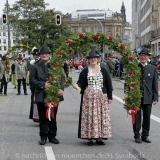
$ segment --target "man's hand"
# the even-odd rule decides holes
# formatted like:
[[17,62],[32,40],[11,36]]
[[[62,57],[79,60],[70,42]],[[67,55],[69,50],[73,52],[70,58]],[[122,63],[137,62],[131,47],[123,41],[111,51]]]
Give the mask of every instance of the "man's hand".
[[123,101],[127,100],[128,96],[129,96],[128,93],[125,93],[123,100]]
[[108,104],[111,104],[112,102],[113,101],[109,99],[108,102]]
[[58,94],[58,96],[63,96],[63,90],[59,89]]
[[45,84],[45,88],[47,88],[51,87],[51,84],[47,81]]
[[157,103],[157,101],[153,101],[153,105],[156,105]]

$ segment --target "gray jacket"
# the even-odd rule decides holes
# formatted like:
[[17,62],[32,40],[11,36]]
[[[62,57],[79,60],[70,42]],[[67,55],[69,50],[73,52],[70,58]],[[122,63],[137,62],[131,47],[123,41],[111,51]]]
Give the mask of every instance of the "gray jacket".
[[23,79],[24,78],[25,79],[27,75],[28,72],[27,65],[26,63],[21,63],[23,64],[18,63],[17,65],[16,63],[15,70],[16,79]]

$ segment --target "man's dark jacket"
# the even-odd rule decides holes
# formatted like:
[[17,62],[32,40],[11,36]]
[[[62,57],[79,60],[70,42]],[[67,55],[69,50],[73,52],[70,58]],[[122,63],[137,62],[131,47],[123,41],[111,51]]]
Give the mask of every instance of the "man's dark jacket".
[[[49,77],[48,70],[50,64],[49,63],[46,65],[41,61],[40,61],[34,65],[31,66],[30,75],[30,86],[31,84],[34,88],[35,86],[35,102],[43,102],[44,104],[45,95],[46,97],[45,92],[45,84]],[[61,90],[64,90],[64,79],[65,81],[64,74],[61,78],[61,82],[60,87]],[[60,101],[64,100],[62,95],[61,97],[60,95]]]

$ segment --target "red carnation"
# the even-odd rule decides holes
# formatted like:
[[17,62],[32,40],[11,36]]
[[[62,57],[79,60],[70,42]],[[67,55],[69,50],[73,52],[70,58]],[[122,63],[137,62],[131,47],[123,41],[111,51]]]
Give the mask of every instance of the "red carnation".
[[133,75],[133,71],[130,71],[129,74],[129,76],[132,76]]
[[51,80],[53,81],[56,81],[56,78],[54,77],[53,76]]
[[72,44],[72,40],[68,39],[70,40],[67,40],[67,44],[70,45]]
[[133,89],[134,89],[135,85],[135,83],[130,83],[130,88]]
[[80,38],[84,37],[84,35],[85,34],[81,33],[79,35]]
[[128,56],[129,61],[133,61],[133,56]]
[[113,40],[113,37],[112,36],[108,36],[108,40],[111,41]]
[[94,38],[94,40],[98,40],[99,38],[99,36],[95,35]]
[[58,67],[58,64],[56,63],[52,65],[55,67]]
[[125,45],[122,43],[118,46],[122,49],[125,49]]
[[57,53],[61,56],[64,54],[62,53],[64,52],[60,51]]

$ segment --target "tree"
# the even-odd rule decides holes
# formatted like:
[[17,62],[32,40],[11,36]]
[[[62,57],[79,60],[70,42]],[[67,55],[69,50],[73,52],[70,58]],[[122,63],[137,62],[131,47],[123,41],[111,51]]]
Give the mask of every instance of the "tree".
[[48,10],[45,9],[45,4],[44,0],[19,0],[21,1],[16,1],[12,8],[10,8],[10,23],[16,27],[17,31],[17,40],[21,38],[21,43],[26,44],[30,46],[35,46],[39,47],[43,45],[48,45],[52,51],[53,50],[56,49],[61,43],[65,39],[71,35],[71,33],[67,28],[66,24],[65,24],[62,19],[62,24],[58,27],[55,23],[55,15],[58,13],[62,15],[64,15],[60,12],[55,12],[52,9]]

